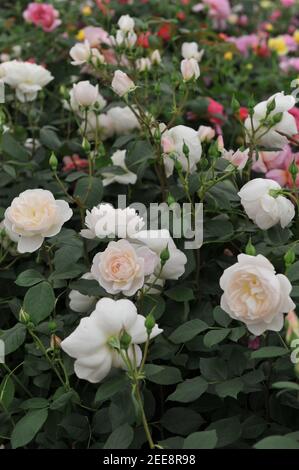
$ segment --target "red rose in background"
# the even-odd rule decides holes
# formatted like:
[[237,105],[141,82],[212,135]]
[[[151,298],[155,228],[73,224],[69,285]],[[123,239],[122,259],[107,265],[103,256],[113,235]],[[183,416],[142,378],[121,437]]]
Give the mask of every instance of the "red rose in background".
[[157,33],[157,35],[163,39],[165,41],[169,41],[171,37],[171,25],[168,23],[164,23],[160,28]]

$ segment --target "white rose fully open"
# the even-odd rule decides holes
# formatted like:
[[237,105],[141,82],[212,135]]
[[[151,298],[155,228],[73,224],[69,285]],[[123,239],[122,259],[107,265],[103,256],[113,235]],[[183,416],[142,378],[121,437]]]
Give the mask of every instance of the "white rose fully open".
[[50,191],[41,189],[33,189],[22,192],[18,197],[14,198],[10,206],[6,209],[4,223],[5,227],[10,238],[18,243],[18,251],[21,253],[36,251],[42,244],[45,237],[51,237],[59,233],[63,224],[72,217],[72,211],[67,202],[63,200],[56,200]]
[[224,292],[221,298],[221,308],[233,318],[241,321],[246,324],[249,331],[255,335],[260,335],[268,330],[279,331],[283,328],[283,314],[288,312],[296,306],[290,297],[292,287],[286,276],[282,274],[276,274],[275,270],[272,264],[262,255],[252,256],[242,254],[238,256],[238,262],[225,270],[220,280],[220,286]]
[[[74,366],[75,373],[79,378],[84,379],[92,383],[97,383],[104,379],[113,367],[118,368],[127,369],[119,353],[110,346],[109,342],[112,337],[119,338],[124,331],[131,336],[131,344],[128,350],[129,358],[133,361],[135,357],[137,367],[140,364],[142,356],[142,351],[138,345],[144,343],[147,339],[147,332],[144,324],[145,320],[143,316],[138,314],[135,305],[130,300],[122,299],[117,301],[107,298],[102,298],[96,305],[95,309],[90,316],[82,319],[76,330],[61,343],[61,347],[67,354],[76,359]],[[155,325],[150,336],[151,340],[163,331]]]

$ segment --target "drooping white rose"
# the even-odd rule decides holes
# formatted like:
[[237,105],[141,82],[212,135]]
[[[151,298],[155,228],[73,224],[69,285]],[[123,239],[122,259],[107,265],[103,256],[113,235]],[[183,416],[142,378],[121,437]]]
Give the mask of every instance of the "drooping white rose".
[[85,131],[86,135],[89,140],[95,140],[97,135],[98,139],[105,140],[113,136],[115,132],[114,124],[112,118],[108,114],[108,112],[99,114],[93,111],[88,111],[87,116],[87,126],[84,121],[81,125],[81,130]]
[[[289,136],[297,134],[297,128],[295,119],[288,111],[294,107],[296,102],[294,97],[290,95],[284,95],[284,92],[280,92],[275,94],[268,99],[260,103],[255,106],[251,125],[251,118],[249,117],[246,119],[244,124],[249,136],[253,134],[252,125],[255,132],[254,139],[262,146],[274,148],[281,148],[289,142],[286,136],[280,134],[280,132]],[[267,115],[267,108],[275,99],[275,105],[273,110]],[[279,117],[280,114],[280,120],[269,128],[271,122],[275,117]],[[262,121],[266,119],[269,124],[268,126]]]
[[208,126],[201,125],[198,130],[199,137],[201,142],[209,142],[215,137],[216,133],[214,129],[212,127]]
[[135,246],[126,240],[122,239],[116,242],[111,241],[104,252],[99,253],[94,257],[91,270],[92,275],[107,292],[111,294],[117,294],[121,292],[127,296],[131,296],[144,286],[145,277],[153,273],[156,266],[159,260],[155,253],[145,246]]
[[4,224],[8,234],[12,240],[18,242],[18,251],[21,253],[36,251],[42,244],[45,237],[51,237],[59,233],[63,224],[72,217],[72,211],[67,202],[63,200],[55,200],[53,195],[50,191],[41,189],[35,189],[22,192],[18,197],[14,198],[9,208],[6,209],[5,214]]
[[275,192],[281,190],[281,186],[276,181],[269,179],[256,178],[245,184],[238,193],[241,199],[241,203],[243,206],[248,217],[253,220],[256,225],[263,230],[266,230],[279,223],[283,229],[287,226],[295,216],[294,204],[284,196],[275,194]]
[[199,62],[201,60],[204,53],[204,50],[200,51],[198,49],[198,44],[195,42],[184,42],[182,45],[181,53],[183,58],[186,59],[190,59],[192,58]]
[[263,255],[253,256],[242,254],[238,256],[238,262],[225,270],[220,280],[220,286],[224,292],[221,299],[221,308],[233,318],[241,321],[246,324],[249,331],[255,335],[260,335],[268,330],[279,331],[283,328],[283,314],[288,312],[296,306],[291,299],[290,294],[292,287],[286,276],[282,274],[276,274],[273,266]]
[[96,103],[99,96],[98,85],[94,86],[88,81],[81,81],[73,85],[72,93],[71,98],[71,106],[77,108],[75,107],[81,106],[86,108],[92,106]]
[[70,50],[70,55],[73,60],[71,63],[73,65],[82,65],[86,63],[90,58],[91,54],[91,50],[89,42],[85,39],[84,43],[76,43]]
[[124,32],[128,32],[133,30],[135,25],[134,19],[129,15],[127,14],[128,15],[123,15],[119,18],[118,23],[117,23],[120,29]]
[[121,97],[127,94],[135,89],[135,85],[133,81],[128,77],[128,75],[120,70],[116,70],[118,71],[115,71],[111,85],[113,90],[117,95]]
[[200,74],[200,69],[198,63],[195,59],[191,58],[192,59],[183,59],[181,62],[181,71],[183,78],[185,82],[195,79],[199,78]]
[[[187,172],[189,169],[190,173],[196,172],[196,163],[200,160],[202,153],[202,148],[199,134],[193,129],[187,126],[179,125],[163,132],[162,137],[162,145],[164,152],[164,162],[167,178],[173,173],[174,165],[174,160],[168,155],[171,154],[178,159],[181,164],[184,171]],[[189,150],[188,161],[183,150],[185,144]]]
[[40,90],[54,79],[50,72],[43,67],[34,63],[24,62],[13,60],[1,64],[1,71],[3,81],[10,86],[15,89],[17,98],[22,102],[32,101],[36,99],[37,95]]
[[[96,297],[82,294],[78,291],[74,290],[71,290],[69,294],[69,307],[74,311],[80,313],[84,313],[92,309],[94,306],[96,302]],[[94,279],[91,273],[85,273],[82,277],[82,279],[92,280]]]
[[125,162],[126,150],[118,150],[112,155],[111,159],[114,166],[118,167],[123,170],[122,174],[113,173],[108,171],[103,173],[103,185],[104,187],[116,182],[120,184],[135,184],[137,179],[137,175],[129,170],[128,169]]
[[161,263],[158,264],[155,269],[155,275],[162,279],[172,279],[177,280],[185,271],[185,264],[187,263],[187,259],[184,253],[177,248],[168,230],[164,229],[160,230],[143,230],[131,236],[132,240],[147,246],[160,257],[163,250],[168,246],[169,258],[166,262],[161,271]]
[[131,133],[135,129],[139,129],[140,125],[138,119],[132,111],[128,106],[122,107],[117,106],[110,108],[107,112],[107,117],[111,120],[113,127],[113,131],[118,135],[123,135]]
[[152,64],[157,65],[159,65],[161,62],[162,61],[160,51],[158,49],[154,50],[151,54],[150,59],[152,63]]
[[143,57],[136,60],[136,67],[139,72],[143,72],[148,71],[150,70],[152,66],[152,63],[150,59],[151,58]]
[[[90,316],[82,319],[79,325],[73,333],[61,342],[61,348],[70,356],[76,359],[74,366],[75,373],[80,379],[84,379],[92,383],[96,383],[102,381],[108,374],[112,367],[126,369],[126,367],[118,352],[112,348],[109,342],[113,336],[119,339],[125,330],[131,337],[131,344],[128,350],[129,357],[133,362],[135,355],[137,366],[141,364],[142,354],[141,350],[138,345],[144,343],[147,339],[147,333],[144,325],[145,319],[143,316],[138,314],[135,305],[130,300],[122,299],[117,301],[107,298],[103,298],[96,305],[95,309]],[[151,339],[163,332],[155,324],[150,337]]]
[[137,39],[137,36],[135,32],[134,31],[124,32],[122,30],[118,30],[116,33],[115,41],[118,46],[124,46],[128,48],[133,48],[136,43]]
[[125,238],[129,238],[142,229],[145,223],[143,219],[139,216],[133,208],[128,207],[124,209],[114,209],[112,205],[108,204],[101,204],[92,208],[91,211],[86,212],[85,224],[89,229],[84,229],[80,232],[82,236],[89,239],[110,237]]
[[244,149],[246,150],[242,151],[239,149],[237,151],[231,150],[228,151],[224,149],[223,148],[221,157],[228,161],[233,165],[237,167],[240,170],[244,169],[249,158],[249,149]]

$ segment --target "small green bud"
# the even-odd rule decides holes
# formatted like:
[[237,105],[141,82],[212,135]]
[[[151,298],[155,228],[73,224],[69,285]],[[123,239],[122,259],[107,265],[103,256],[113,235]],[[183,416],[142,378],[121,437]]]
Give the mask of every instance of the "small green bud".
[[285,253],[284,257],[284,260],[286,268],[287,268],[292,265],[295,261],[296,257],[294,252],[292,248],[291,248]]
[[155,142],[159,143],[161,140],[161,133],[159,128],[156,128],[154,132],[154,138]]
[[238,112],[240,108],[240,104],[237,99],[233,96],[231,104],[232,110],[234,114]]
[[57,323],[55,321],[51,321],[48,323],[48,327],[50,332],[54,332],[57,328]]
[[169,193],[167,197],[167,204],[170,206],[174,203],[176,202],[175,198]]
[[170,256],[169,250],[168,248],[168,244],[162,251],[160,254],[160,258],[161,264],[163,267],[168,260],[169,260]]
[[251,238],[249,238],[249,240],[245,248],[245,253],[248,255],[255,256],[256,254],[256,250],[251,241]]
[[30,315],[26,312],[25,311],[23,308],[21,308],[19,314],[19,321],[24,324],[28,325],[30,321]]
[[147,331],[149,337],[155,325],[155,320],[154,316],[150,313],[149,313],[146,318],[145,321],[145,327]]
[[298,173],[298,166],[296,164],[294,160],[293,160],[289,167],[289,171],[292,177],[292,180],[295,185],[296,182],[297,175]]
[[127,350],[128,350],[129,347],[131,343],[132,337],[125,331],[124,330],[120,338],[120,349]]
[[89,141],[85,138],[87,137],[84,137],[82,143],[82,147],[86,153],[89,153],[91,148]]
[[181,173],[183,168],[181,162],[177,159],[175,159],[174,162],[175,167],[178,173]]
[[281,122],[281,121],[283,117],[283,113],[281,112],[276,114],[272,117],[271,122],[271,124],[275,124],[274,125],[280,122]]
[[276,104],[276,100],[274,97],[274,99],[270,101],[267,105],[267,111],[266,116],[268,116],[271,112],[275,110]]
[[187,159],[189,158],[189,153],[190,153],[188,145],[184,142],[186,141],[184,141],[183,146],[183,152]]
[[57,170],[58,165],[58,161],[56,156],[54,152],[52,152],[49,160],[49,164],[52,170],[52,171],[56,172]]
[[120,350],[120,343],[119,338],[115,337],[116,336],[112,336],[108,339],[107,343],[111,348],[115,349]]

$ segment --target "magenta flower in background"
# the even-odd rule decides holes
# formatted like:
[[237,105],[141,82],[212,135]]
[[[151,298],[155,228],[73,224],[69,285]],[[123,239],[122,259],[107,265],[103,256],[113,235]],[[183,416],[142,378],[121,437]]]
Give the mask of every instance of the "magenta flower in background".
[[30,3],[27,8],[23,13],[23,16],[26,22],[31,23],[42,28],[45,32],[50,32],[57,28],[61,24],[61,20],[59,18],[59,13],[52,5],[44,3]]

